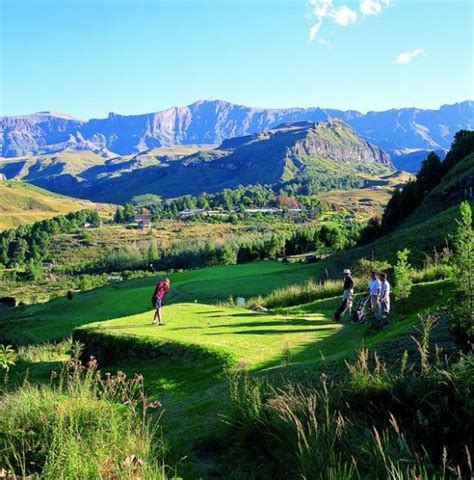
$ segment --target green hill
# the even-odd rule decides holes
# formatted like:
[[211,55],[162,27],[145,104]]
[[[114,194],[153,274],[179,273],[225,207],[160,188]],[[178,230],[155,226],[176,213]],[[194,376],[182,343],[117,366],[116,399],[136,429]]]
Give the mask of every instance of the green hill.
[[391,261],[395,260],[397,251],[408,247],[411,251],[410,259],[416,263],[420,263],[428,255],[432,255],[435,247],[439,253],[456,229],[456,219],[460,213],[458,207],[462,200],[468,200],[474,207],[474,153],[464,158],[444,176],[439,185],[426,195],[421,205],[392,232],[364,246],[340,253],[329,262],[331,267],[343,268],[361,257],[370,257],[385,258]]
[[113,207],[103,204],[99,204],[84,200],[80,200],[53,193],[38,187],[19,181],[10,181],[0,180],[0,230],[9,228],[13,228],[25,224],[30,224],[40,220],[48,218],[72,211],[91,208],[97,210],[103,214],[107,215],[113,212]]

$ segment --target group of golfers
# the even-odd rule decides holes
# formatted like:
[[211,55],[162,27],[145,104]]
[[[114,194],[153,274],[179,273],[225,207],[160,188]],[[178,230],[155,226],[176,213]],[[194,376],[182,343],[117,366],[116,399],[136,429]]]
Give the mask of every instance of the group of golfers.
[[[368,295],[361,303],[360,311],[354,316],[352,310],[354,298],[355,283],[350,270],[345,268],[344,273],[344,280],[342,302],[335,314],[335,320],[339,322],[343,320],[344,316],[348,313],[354,323],[359,323],[364,315],[367,304],[376,319],[387,318],[390,312],[390,284],[385,273],[378,274],[374,271],[371,272],[368,284]],[[155,311],[152,325],[157,326],[165,326],[162,317],[162,309],[163,299],[170,288],[170,279],[166,278],[159,281],[156,286],[152,298],[152,305]]]
[[374,271],[370,272],[370,277],[368,281],[368,296],[362,299],[360,306],[361,311],[355,316],[352,315],[352,311],[354,296],[355,283],[350,270],[345,268],[344,273],[344,284],[343,289],[342,302],[335,314],[336,321],[342,321],[346,313],[352,318],[354,323],[359,323],[364,314],[363,310],[368,306],[375,318],[380,319],[383,317],[387,318],[390,312],[390,293],[391,287],[385,272],[378,274]]

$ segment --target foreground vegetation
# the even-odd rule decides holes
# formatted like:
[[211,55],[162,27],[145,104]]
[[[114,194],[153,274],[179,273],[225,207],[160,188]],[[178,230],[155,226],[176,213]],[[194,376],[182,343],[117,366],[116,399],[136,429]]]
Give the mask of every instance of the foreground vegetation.
[[422,337],[417,339],[419,358],[405,354],[395,363],[387,364],[377,356],[362,350],[357,358],[347,363],[347,373],[338,376],[330,373],[312,381],[298,376],[288,376],[282,383],[266,379],[253,379],[243,375],[235,377],[231,386],[233,412],[228,420],[233,441],[226,459],[229,465],[228,478],[305,478],[330,480],[349,479],[427,479],[470,478],[473,474],[471,457],[474,433],[472,392],[474,387],[474,357],[470,355],[450,362],[442,358],[440,351],[436,357],[429,343],[430,318],[424,318]]
[[39,385],[26,381],[16,388],[8,389],[0,398],[0,464],[3,469],[1,474],[10,478],[77,479],[94,478],[114,478],[133,479],[140,477],[155,479],[165,478],[156,426],[149,420],[148,411],[159,407],[158,403],[148,401],[143,389],[143,377],[137,376],[129,380],[125,374],[101,376],[93,359],[85,368],[78,359],[79,352],[76,347],[75,355],[57,372],[52,372],[50,383],[46,385]]

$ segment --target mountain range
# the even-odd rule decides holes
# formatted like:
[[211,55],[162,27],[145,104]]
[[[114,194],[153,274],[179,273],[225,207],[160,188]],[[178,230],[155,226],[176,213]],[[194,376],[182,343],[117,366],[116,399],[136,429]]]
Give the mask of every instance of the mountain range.
[[118,156],[108,159],[90,151],[79,152],[67,150],[54,154],[0,160],[0,173],[9,179],[20,179],[55,192],[100,201],[123,203],[136,195],[154,193],[167,197],[206,192],[215,192],[240,185],[265,184],[289,189],[293,192],[312,194],[335,188],[348,188],[361,186],[367,178],[392,172],[394,168],[390,157],[384,150],[360,137],[353,129],[340,120],[333,119],[322,122],[302,122],[284,123],[275,128],[244,136],[225,140],[217,148],[198,146],[161,147],[133,155]]
[[411,154],[415,151],[444,150],[448,149],[455,133],[461,129],[474,129],[474,100],[443,106],[436,110],[412,108],[392,109],[387,111],[362,113],[357,111],[315,108],[285,108],[277,109],[253,108],[234,104],[220,100],[211,101],[205,100],[183,107],[173,107],[159,112],[140,115],[120,115],[111,112],[107,118],[100,119],[80,120],[68,115],[51,112],[40,112],[32,115],[0,117],[0,152],[3,157],[12,157],[47,154],[68,150],[79,151],[92,151],[106,158],[143,152],[153,148],[195,144],[219,144],[229,138],[245,136],[273,128],[283,123],[307,121],[316,122],[337,118],[349,125],[362,137],[389,152],[396,165],[399,155]]

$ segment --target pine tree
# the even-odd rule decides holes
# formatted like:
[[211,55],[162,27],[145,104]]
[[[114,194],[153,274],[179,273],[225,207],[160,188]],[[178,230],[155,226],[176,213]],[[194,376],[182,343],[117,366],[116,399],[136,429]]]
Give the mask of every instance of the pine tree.
[[24,276],[25,280],[35,282],[40,280],[43,276],[43,271],[41,265],[36,261],[32,259],[27,263],[27,265],[24,274]]
[[28,245],[27,241],[23,238],[17,238],[11,245],[12,251],[11,256],[15,264],[20,265],[24,264],[28,250]]
[[442,174],[442,163],[440,157],[436,153],[431,152],[428,156],[422,163],[419,171],[417,175],[417,179],[418,189],[424,194],[432,190],[439,182],[441,178]]

